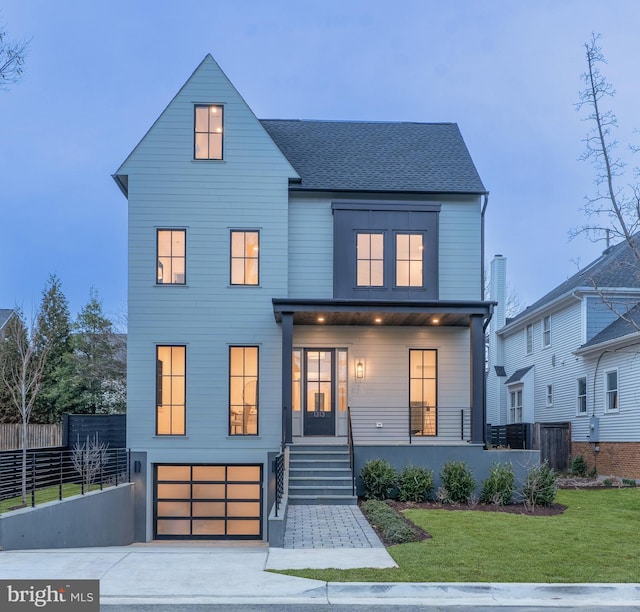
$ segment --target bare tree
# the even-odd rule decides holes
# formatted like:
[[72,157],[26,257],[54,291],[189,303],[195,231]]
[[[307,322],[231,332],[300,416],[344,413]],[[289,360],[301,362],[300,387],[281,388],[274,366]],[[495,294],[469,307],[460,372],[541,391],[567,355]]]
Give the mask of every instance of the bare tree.
[[[580,227],[572,230],[571,235],[585,234],[594,241],[606,240],[609,248],[609,241],[625,241],[632,256],[620,262],[635,279],[635,287],[640,283],[640,238],[636,235],[640,229],[640,171],[637,167],[632,170],[632,179],[628,181],[628,165],[618,153],[618,143],[613,131],[619,127],[616,116],[606,103],[615,96],[615,90],[600,70],[600,66],[607,63],[600,45],[601,34],[592,34],[590,41],[584,44],[587,69],[581,76],[586,87],[580,92],[576,110],[581,111],[585,110],[589,113],[583,119],[592,125],[584,140],[586,149],[580,159],[591,163],[595,171],[595,193],[585,198],[586,202],[584,208],[588,222]],[[594,286],[605,303],[618,315],[639,330],[634,318],[626,316],[627,309],[616,304],[601,292],[597,282],[592,278]],[[630,152],[637,152],[639,148],[629,145]]]
[[6,27],[4,23],[0,22],[0,90],[8,90],[10,85],[15,83],[21,78],[24,68],[24,63],[30,41],[21,40],[23,41],[12,40],[7,37]]
[[38,317],[34,318],[31,327],[26,328],[21,310],[16,309],[16,316],[12,317],[8,324],[0,352],[0,376],[13,404],[21,416],[22,430],[22,503],[26,505],[27,485],[26,479],[27,467],[28,427],[34,404],[40,390],[43,378],[43,374],[49,350],[48,344],[42,342],[42,335],[39,329]]
[[86,441],[80,444],[79,437],[73,447],[72,460],[75,470],[82,476],[83,489],[88,491],[91,485],[95,480],[96,476],[101,473],[108,460],[108,444],[98,440],[98,435],[97,433],[92,437],[87,436]]

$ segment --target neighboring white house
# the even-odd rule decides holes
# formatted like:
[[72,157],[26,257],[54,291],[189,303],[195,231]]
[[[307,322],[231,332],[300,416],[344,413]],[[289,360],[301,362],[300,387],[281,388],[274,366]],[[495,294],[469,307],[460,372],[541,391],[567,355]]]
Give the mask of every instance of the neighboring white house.
[[624,319],[638,320],[635,314],[640,296],[640,269],[627,243],[623,242],[608,249],[597,259],[512,319],[505,319],[503,306],[506,274],[506,258],[497,255],[491,264],[492,286],[491,298],[499,302],[490,327],[490,342],[487,387],[487,420],[491,424],[571,422],[571,456],[582,454],[591,468],[603,474],[640,478],[640,339],[636,328]]
[[[404,123],[333,121],[259,120],[210,55],[206,57],[114,175],[129,205],[128,438],[136,484],[136,538],[143,541],[155,538],[266,538],[274,494],[273,460],[286,446],[298,452],[298,467],[291,469],[289,502],[354,502],[348,448],[352,448],[356,472],[370,456],[385,456],[397,463],[427,463],[436,470],[447,458],[465,459],[477,469],[486,469],[497,456],[484,457],[484,327],[493,305],[483,300],[483,225],[487,194],[455,123]],[[336,490],[320,492],[305,482],[304,464],[328,468],[313,478]],[[347,483],[332,463],[333,450],[346,453]],[[315,442],[317,453],[302,445]]]

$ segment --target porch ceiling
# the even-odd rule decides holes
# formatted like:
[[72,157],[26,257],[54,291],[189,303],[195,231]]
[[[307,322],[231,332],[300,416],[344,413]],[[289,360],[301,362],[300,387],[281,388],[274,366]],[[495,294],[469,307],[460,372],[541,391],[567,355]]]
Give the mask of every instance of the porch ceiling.
[[292,313],[294,325],[332,325],[371,326],[375,325],[388,326],[448,326],[469,327],[471,315],[489,316],[493,303],[489,302],[452,301],[444,302],[426,302],[351,300],[287,300],[273,299],[274,316],[277,322],[281,322],[283,313]]

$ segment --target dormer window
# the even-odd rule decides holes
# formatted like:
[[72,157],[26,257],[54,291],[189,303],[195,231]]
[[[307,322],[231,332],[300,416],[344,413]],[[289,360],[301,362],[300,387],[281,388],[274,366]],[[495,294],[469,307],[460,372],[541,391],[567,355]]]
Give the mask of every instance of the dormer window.
[[195,105],[194,136],[194,159],[213,160],[223,160],[223,105]]

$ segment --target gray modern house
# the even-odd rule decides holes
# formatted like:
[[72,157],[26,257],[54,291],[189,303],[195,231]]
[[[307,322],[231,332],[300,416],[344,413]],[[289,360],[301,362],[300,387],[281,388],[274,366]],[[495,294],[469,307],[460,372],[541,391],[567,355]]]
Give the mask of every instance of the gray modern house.
[[289,503],[352,503],[350,448],[356,469],[370,457],[379,456],[433,466],[449,457],[481,462],[484,437],[485,329],[493,305],[483,300],[483,227],[487,193],[455,123],[408,123],[286,120],[259,120],[211,56],[206,57],[114,175],[129,207],[128,436],[136,481],[136,538],[229,538],[266,539],[273,500],[273,458],[286,448]]

